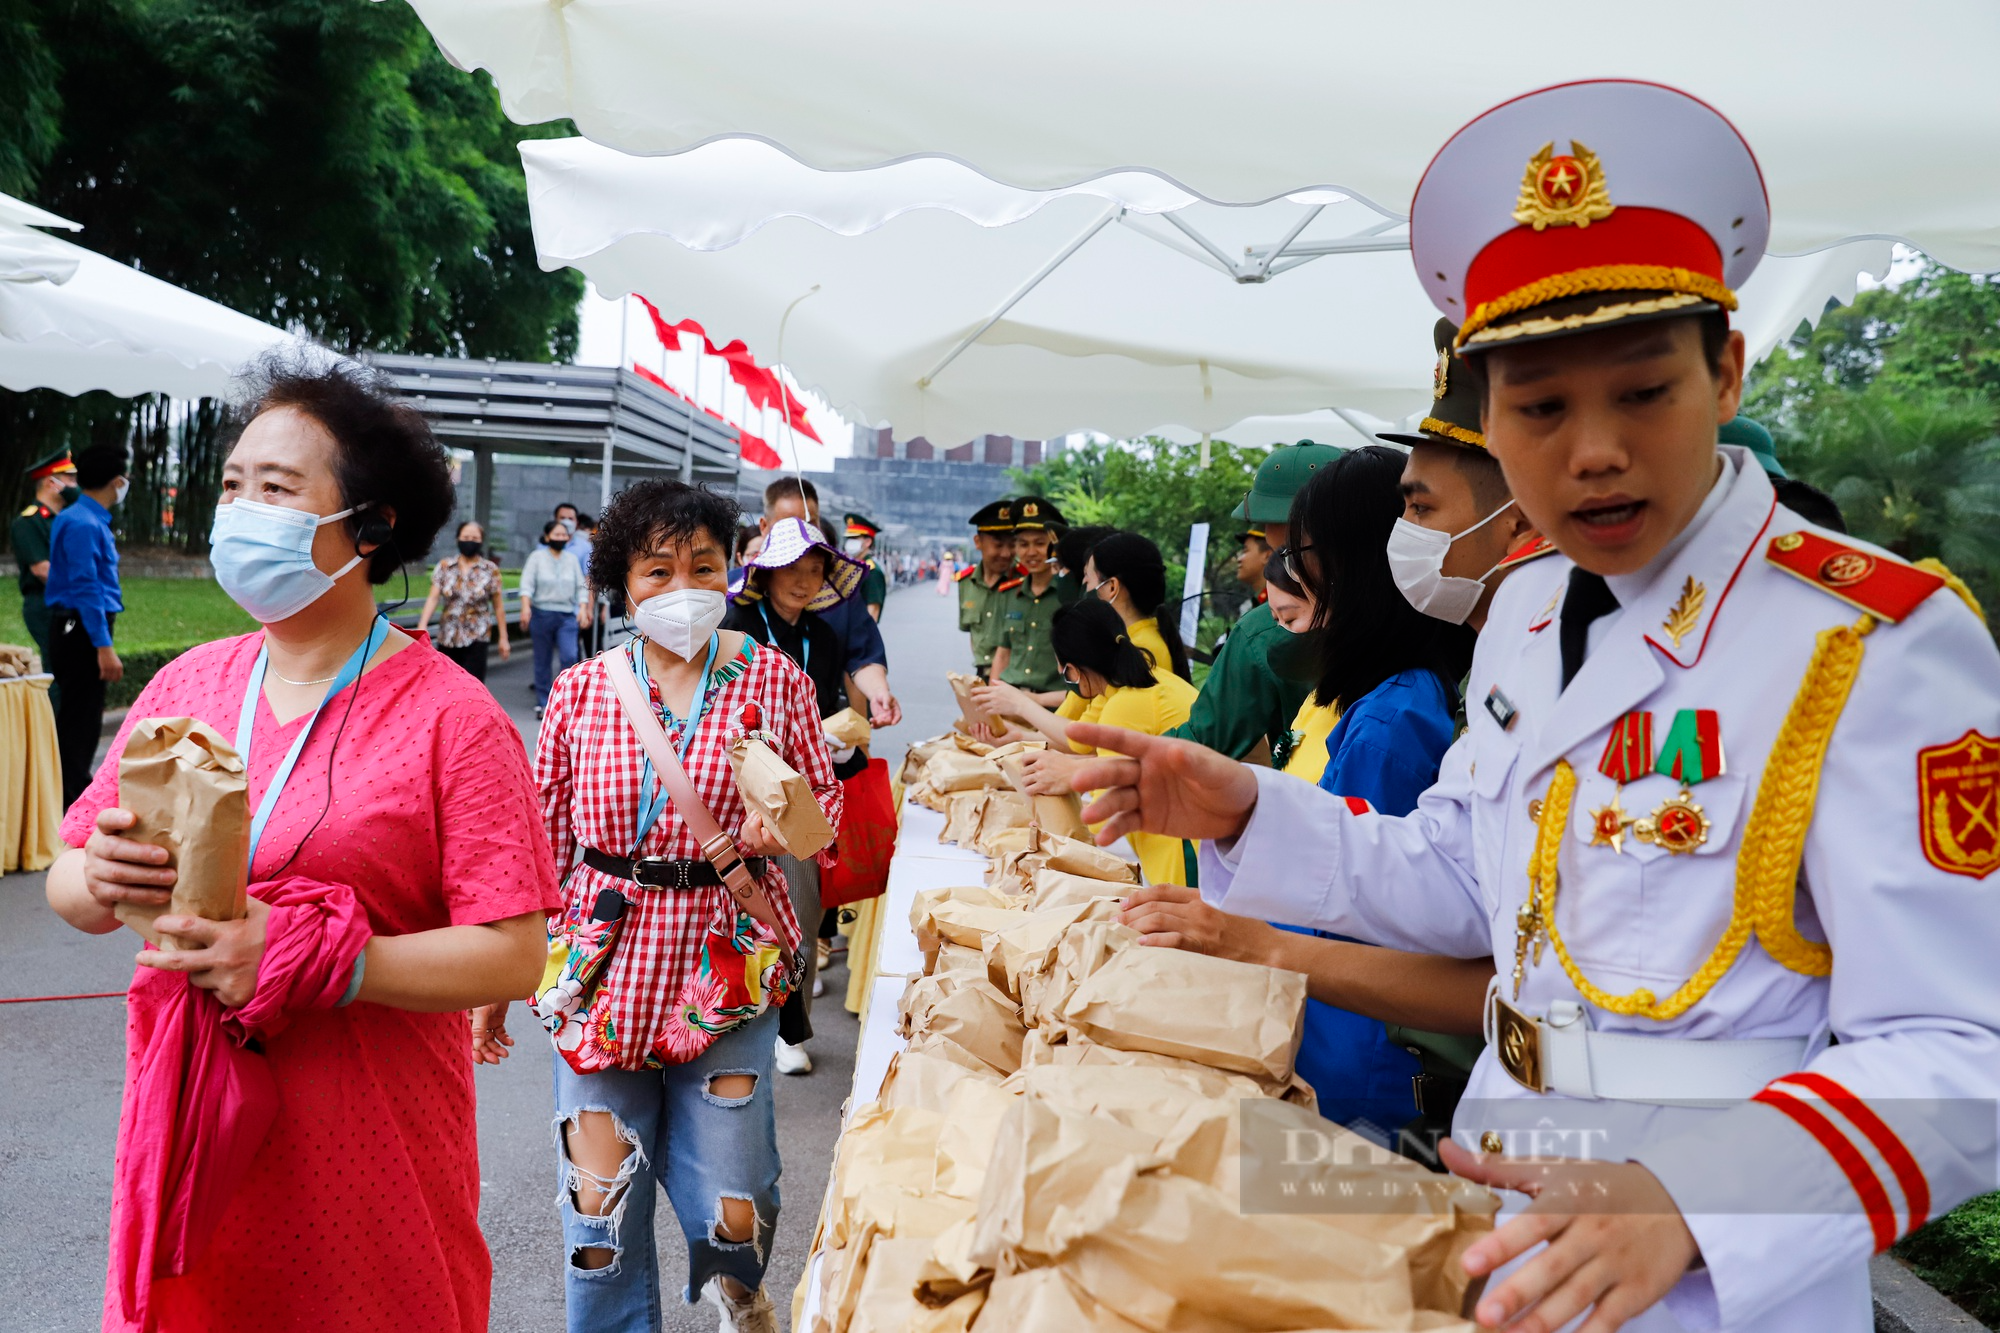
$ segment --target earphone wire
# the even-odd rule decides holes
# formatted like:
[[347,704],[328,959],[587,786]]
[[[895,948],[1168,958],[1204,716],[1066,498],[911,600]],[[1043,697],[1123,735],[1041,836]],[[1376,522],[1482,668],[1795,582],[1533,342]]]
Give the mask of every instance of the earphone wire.
[[321,810],[286,860],[267,877],[275,881],[296,861],[306,845],[330,812],[333,797],[332,778],[338,746],[359,695],[360,684],[365,676],[368,665],[365,661],[349,691],[350,697],[329,747],[324,785],[325,797]]

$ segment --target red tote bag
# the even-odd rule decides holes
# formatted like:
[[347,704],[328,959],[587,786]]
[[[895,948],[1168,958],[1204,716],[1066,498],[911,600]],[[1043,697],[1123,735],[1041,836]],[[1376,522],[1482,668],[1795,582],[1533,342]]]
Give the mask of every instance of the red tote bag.
[[836,843],[838,862],[821,875],[821,901],[824,908],[837,908],[883,894],[898,833],[888,766],[885,759],[872,758],[864,770],[844,780],[845,807]]

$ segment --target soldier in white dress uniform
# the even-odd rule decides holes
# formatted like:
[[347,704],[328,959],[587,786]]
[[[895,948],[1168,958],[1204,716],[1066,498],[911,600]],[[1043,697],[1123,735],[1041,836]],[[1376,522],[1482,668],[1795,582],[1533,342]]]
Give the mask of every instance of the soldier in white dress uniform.
[[1203,839],[1202,894],[1226,910],[1335,932],[1398,949],[1495,960],[1486,1050],[1454,1123],[1453,1170],[1509,1191],[1502,1226],[1467,1253],[1468,1268],[1493,1275],[1476,1312],[1484,1325],[1588,1328],[1864,1331],[1872,1326],[1866,1259],[1964,1199],[1993,1189],[2000,1040],[2000,655],[1968,593],[1949,575],[1812,526],[1780,504],[1754,458],[1713,441],[1741,394],[1743,344],[1724,314],[1764,247],[1769,214],[1751,150],[1714,109],[1659,85],[1600,81],[1546,90],[1498,107],[1453,136],[1425,176],[1412,207],[1413,259],[1435,302],[1462,323],[1461,349],[1485,377],[1485,435],[1523,509],[1561,554],[1515,572],[1495,597],[1469,680],[1469,726],[1413,815],[1385,818],[1273,771],[1245,768],[1188,744],[1086,727],[1079,742],[1132,756],[1088,765],[1076,786],[1111,789],[1087,814],[1112,838],[1133,828]]

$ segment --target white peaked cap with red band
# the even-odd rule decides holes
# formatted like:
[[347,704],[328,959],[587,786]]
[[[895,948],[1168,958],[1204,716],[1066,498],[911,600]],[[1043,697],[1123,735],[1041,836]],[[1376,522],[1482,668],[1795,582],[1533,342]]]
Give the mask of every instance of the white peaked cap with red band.
[[1419,279],[1439,310],[1461,326],[1459,345],[1469,352],[1524,339],[1557,336],[1617,322],[1737,306],[1735,294],[1764,254],[1770,228],[1769,204],[1760,170],[1748,143],[1725,117],[1707,104],[1672,87],[1624,79],[1568,83],[1526,94],[1487,111],[1453,135],[1432,161],[1419,184],[1411,208],[1411,249]]

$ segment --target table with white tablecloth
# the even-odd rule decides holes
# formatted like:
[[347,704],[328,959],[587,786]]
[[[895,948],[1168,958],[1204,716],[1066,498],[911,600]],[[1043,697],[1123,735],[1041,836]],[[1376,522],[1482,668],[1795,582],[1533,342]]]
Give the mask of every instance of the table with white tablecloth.
[[[991,861],[983,854],[939,841],[946,817],[925,807],[907,802],[901,806],[898,842],[886,888],[876,907],[871,973],[861,979],[864,999],[853,1082],[843,1115],[844,1125],[857,1109],[877,1099],[892,1059],[907,1043],[898,1030],[898,1001],[911,975],[923,972],[924,958],[910,924],[910,911],[916,895],[925,889],[984,883]],[[795,1329],[809,1328],[818,1301],[819,1253],[809,1262],[795,1306]],[[1130,861],[1137,859],[1122,839],[1111,849]]]
[[0,679],[0,872],[45,870],[61,851],[62,785],[54,716],[49,693],[53,677],[46,673]]

